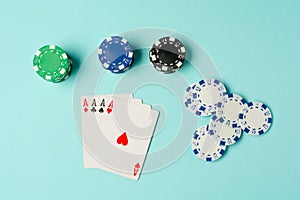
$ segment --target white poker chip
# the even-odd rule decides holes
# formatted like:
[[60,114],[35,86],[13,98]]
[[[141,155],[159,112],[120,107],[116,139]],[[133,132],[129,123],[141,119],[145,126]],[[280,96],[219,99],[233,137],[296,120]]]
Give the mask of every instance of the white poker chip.
[[226,147],[225,142],[220,139],[221,138],[216,135],[210,135],[208,132],[208,126],[203,126],[195,131],[193,135],[192,144],[193,153],[200,159],[206,161],[213,161],[217,160],[222,157],[226,149]]
[[239,121],[241,126],[244,131],[250,135],[254,135],[257,136],[263,134],[268,131],[271,126],[272,122],[272,114],[270,110],[265,104],[258,102],[250,102],[244,106],[241,110],[239,114]]
[[236,94],[226,94],[217,105],[216,111],[216,115],[219,121],[227,126],[234,128],[238,128],[240,127],[239,120],[239,114],[242,109],[246,103],[246,101],[240,96]]
[[232,145],[236,143],[238,141],[242,134],[242,129],[237,127],[235,128],[234,128],[227,126],[219,121],[217,117],[217,116],[214,115],[210,121],[209,126],[209,134],[212,135],[216,135],[220,137],[222,141],[224,141],[226,146]]
[[205,108],[200,106],[200,105],[199,101],[194,100],[197,98],[197,94],[194,90],[194,89],[198,83],[198,82],[191,85],[185,90],[184,97],[184,103],[186,107],[187,107],[189,111],[199,116],[204,116],[204,114]]
[[188,109],[192,112],[199,116],[208,116],[214,114],[216,111],[216,107],[221,98],[225,96],[226,92],[226,88],[224,86],[220,81],[213,79],[205,79],[193,84],[187,88],[184,97],[185,104]]
[[196,114],[197,110],[198,110],[198,106],[196,102],[194,101],[193,100],[194,88],[196,85],[195,83],[191,85],[185,90],[184,97],[184,103],[186,107],[187,107],[190,112],[191,110],[191,112]]

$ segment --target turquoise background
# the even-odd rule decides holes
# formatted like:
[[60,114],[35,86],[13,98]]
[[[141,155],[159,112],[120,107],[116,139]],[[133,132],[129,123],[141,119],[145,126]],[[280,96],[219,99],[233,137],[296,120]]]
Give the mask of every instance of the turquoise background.
[[[145,1],[89,1],[85,0],[69,1],[53,0],[48,2],[34,1],[0,0],[0,50],[1,62],[0,134],[0,191],[1,199],[175,199],[300,199],[299,184],[299,144],[300,136],[297,125],[300,115],[298,77],[299,71],[300,33],[300,1],[208,1],[163,1],[159,0]],[[168,168],[149,174],[144,174],[138,182],[97,170],[83,168],[82,151],[73,118],[72,101],[73,86],[78,68],[88,54],[104,37],[136,28],[153,26],[172,29],[184,33],[199,42],[208,52],[216,64],[224,81],[231,91],[242,95],[248,100],[259,100],[269,104],[274,116],[274,124],[268,133],[260,137],[253,137],[246,135],[236,145],[232,146],[222,160],[214,163],[206,163],[199,160],[188,151],[176,162]],[[71,78],[60,84],[50,84],[37,77],[32,68],[32,59],[35,52],[41,45],[55,43],[64,48],[74,60],[75,68]],[[167,120],[172,121],[172,115]]]

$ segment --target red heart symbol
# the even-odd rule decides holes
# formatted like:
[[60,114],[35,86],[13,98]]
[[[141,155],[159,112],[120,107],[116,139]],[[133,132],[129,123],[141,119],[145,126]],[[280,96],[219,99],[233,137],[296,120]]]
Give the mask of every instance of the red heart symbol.
[[110,114],[112,110],[111,108],[107,108],[108,115],[109,114]]
[[123,144],[121,145],[126,146],[128,143],[128,139],[125,131],[123,134],[118,137],[117,142],[119,144]]

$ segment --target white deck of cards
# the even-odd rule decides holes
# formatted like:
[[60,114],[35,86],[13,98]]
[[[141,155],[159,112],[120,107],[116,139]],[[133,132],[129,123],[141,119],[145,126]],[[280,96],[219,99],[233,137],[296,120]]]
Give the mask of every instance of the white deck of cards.
[[84,166],[87,168],[97,168],[130,178],[131,179],[138,180],[140,176],[155,127],[158,118],[159,112],[150,108],[152,107],[142,103],[142,99],[134,99],[132,94],[115,94],[113,95],[103,95],[85,96],[81,97],[82,113],[82,138],[83,146]]

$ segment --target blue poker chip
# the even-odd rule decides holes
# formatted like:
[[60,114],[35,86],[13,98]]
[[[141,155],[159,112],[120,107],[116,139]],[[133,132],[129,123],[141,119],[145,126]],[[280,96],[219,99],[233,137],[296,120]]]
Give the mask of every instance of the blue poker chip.
[[219,121],[227,126],[228,126],[232,128],[238,128],[240,127],[239,118],[239,113],[242,109],[246,103],[246,101],[240,96],[236,94],[226,94],[217,105],[216,111],[216,115]]
[[214,114],[216,111],[216,107],[221,98],[225,96],[226,94],[226,89],[224,85],[219,81],[215,79],[205,79],[193,84],[186,89],[184,96],[184,101],[185,105],[190,111],[199,116],[208,116]]
[[265,104],[258,102],[249,102],[249,103],[245,105],[239,114],[239,121],[241,126],[244,131],[250,135],[252,135],[256,136],[261,135],[267,132],[271,126],[273,120],[272,118],[272,114],[269,108]]
[[192,142],[192,146],[193,152],[195,156],[202,160],[210,162],[213,161],[217,160],[223,156],[225,152],[226,148],[226,145],[224,141],[222,141],[220,137],[216,135],[210,135],[208,131],[210,127],[206,126],[203,126],[195,131],[193,135]]
[[112,36],[107,38],[100,44],[100,45],[98,49],[98,57],[100,62],[104,68],[114,73],[122,73],[130,69],[131,66],[133,62],[133,49],[125,38],[118,36]]

